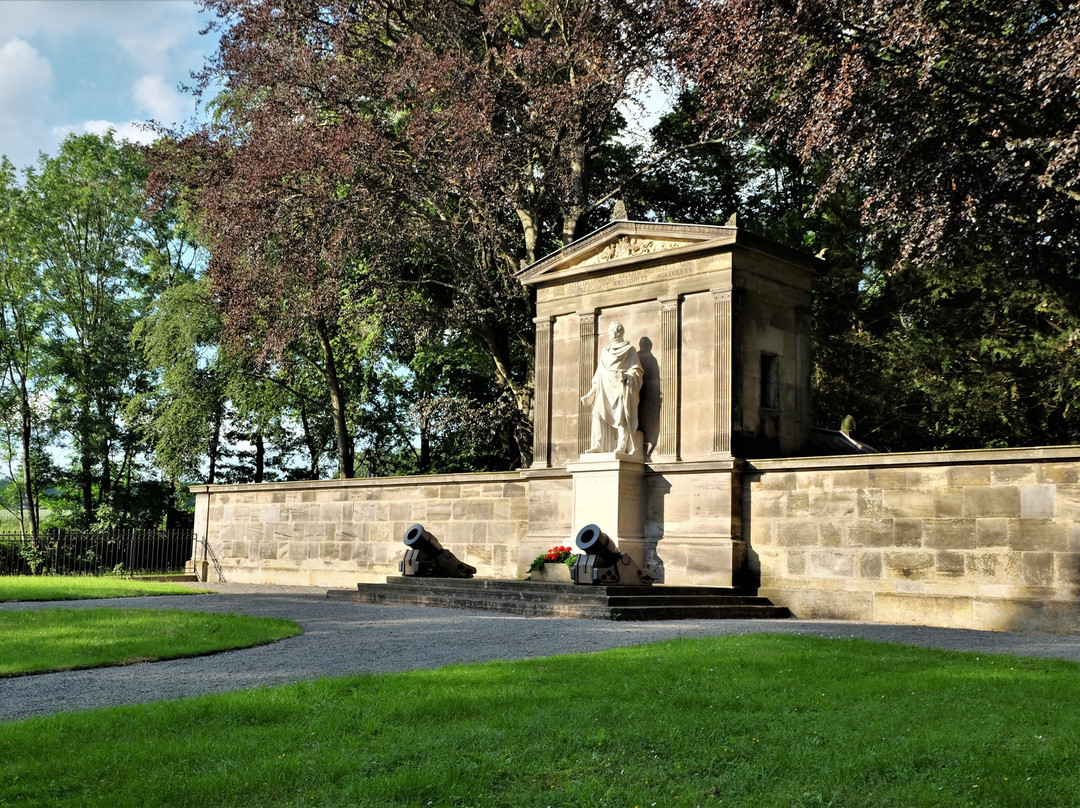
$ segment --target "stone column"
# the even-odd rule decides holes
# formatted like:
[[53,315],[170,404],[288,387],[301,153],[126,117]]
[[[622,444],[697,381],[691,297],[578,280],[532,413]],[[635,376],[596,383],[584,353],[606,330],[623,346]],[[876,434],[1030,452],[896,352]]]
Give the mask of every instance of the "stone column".
[[[578,393],[579,399],[588,393],[596,367],[596,309],[578,312],[579,326],[579,384]],[[579,400],[578,427],[578,443],[577,447],[579,455],[587,451],[591,444],[591,426],[592,414]]]
[[712,450],[714,454],[731,455],[732,421],[733,349],[732,328],[732,290],[711,290],[714,297],[714,367],[713,402],[714,418]]
[[552,344],[552,325],[554,317],[534,317],[535,330],[535,370],[534,427],[533,468],[550,468],[551,404]]
[[661,458],[672,461],[679,459],[679,417],[680,413],[679,380],[680,349],[679,344],[679,309],[680,295],[676,294],[658,298],[661,308],[661,392],[660,425],[658,444],[658,453]]

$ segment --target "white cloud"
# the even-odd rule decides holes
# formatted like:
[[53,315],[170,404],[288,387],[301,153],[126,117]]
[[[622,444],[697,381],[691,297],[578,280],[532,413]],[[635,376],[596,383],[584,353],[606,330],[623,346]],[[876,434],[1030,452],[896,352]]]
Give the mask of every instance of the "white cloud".
[[140,69],[158,71],[169,67],[173,64],[177,51],[183,50],[185,32],[177,26],[162,28],[162,21],[158,21],[153,33],[148,34],[143,30],[117,36],[118,44],[134,65]]
[[128,122],[152,119],[166,127],[177,126],[197,113],[195,101],[177,89],[179,82],[190,82],[190,71],[201,68],[205,50],[213,48],[214,42],[197,34],[213,15],[201,13],[193,0],[0,0],[0,151],[19,166],[34,162],[39,152],[51,153],[68,132],[102,131],[112,125],[120,136],[141,143],[152,139],[154,135]]
[[191,103],[167,84],[162,74],[151,74],[140,77],[135,83],[132,90],[134,99],[139,109],[146,112],[148,117],[159,123],[169,126],[178,123]]
[[51,90],[54,76],[50,62],[25,40],[18,38],[11,38],[0,49],[0,110],[16,105],[32,106],[41,103],[41,99]]
[[200,13],[192,0],[33,0],[0,0],[0,29],[29,40],[41,36],[55,43],[68,43],[74,38],[90,36],[119,52],[138,70],[144,72],[168,71],[179,62],[190,70],[200,67],[203,44],[192,36],[214,17],[208,13]]
[[32,145],[44,126],[44,119],[49,109],[54,76],[50,62],[25,40],[13,37],[0,47],[0,154],[6,154],[17,166],[32,161],[37,155]]
[[154,141],[157,137],[156,133],[148,130],[138,122],[131,122],[119,124],[106,120],[88,120],[78,124],[53,127],[52,134],[57,141],[61,141],[69,134],[82,134],[89,133],[103,136],[107,131],[112,130],[116,139],[141,144],[148,144]]

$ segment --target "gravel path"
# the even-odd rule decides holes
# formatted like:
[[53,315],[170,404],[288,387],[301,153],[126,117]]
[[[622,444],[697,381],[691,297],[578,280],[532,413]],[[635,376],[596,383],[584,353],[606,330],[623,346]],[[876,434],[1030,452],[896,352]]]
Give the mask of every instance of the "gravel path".
[[194,658],[98,669],[0,679],[0,721],[95,707],[134,704],[350,674],[433,668],[454,663],[535,657],[602,650],[679,637],[696,637],[764,632],[873,640],[964,651],[1080,660],[1080,636],[1055,636],[832,621],[774,620],[694,620],[642,623],[516,617],[476,611],[366,605],[328,600],[322,588],[211,584],[216,594],[195,596],[166,596],[66,602],[0,604],[0,609],[81,608],[173,608],[291,618],[302,624],[305,634],[270,645]]

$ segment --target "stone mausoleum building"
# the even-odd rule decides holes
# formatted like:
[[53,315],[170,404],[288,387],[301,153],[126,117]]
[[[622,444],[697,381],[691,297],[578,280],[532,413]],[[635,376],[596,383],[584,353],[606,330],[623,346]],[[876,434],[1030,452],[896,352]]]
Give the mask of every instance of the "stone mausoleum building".
[[[736,228],[615,221],[525,269],[519,280],[536,291],[536,393],[533,465],[517,472],[198,487],[195,524],[210,574],[229,580],[348,586],[397,574],[403,533],[419,522],[483,578],[523,578],[532,558],[554,545],[571,543],[581,527],[595,523],[656,578],[659,585],[752,586],[799,617],[839,618],[991,629],[1030,629],[1074,634],[1080,627],[1080,447],[929,453],[804,456],[810,449],[811,286],[823,262]],[[620,323],[641,367],[634,451],[592,451],[591,410],[584,402],[612,323]]]

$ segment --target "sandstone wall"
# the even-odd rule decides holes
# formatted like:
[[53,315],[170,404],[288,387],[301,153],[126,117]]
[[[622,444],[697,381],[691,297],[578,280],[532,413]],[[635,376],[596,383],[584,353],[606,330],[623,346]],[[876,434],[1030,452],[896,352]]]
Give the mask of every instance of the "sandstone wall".
[[[834,618],[985,629],[1080,633],[1080,447],[647,465],[643,481],[642,512],[647,565],[667,584],[722,585],[748,548],[751,582],[760,581],[760,592],[804,618]],[[555,544],[571,544],[578,525],[573,525],[573,480],[565,468],[517,472],[197,488],[196,531],[207,538],[225,580],[346,587],[395,575],[404,549],[400,539],[411,524],[421,522],[483,578],[522,578],[531,558]]]
[[756,461],[748,464],[744,481],[743,532],[749,542],[751,569],[760,575],[761,594],[790,607],[798,617],[834,618],[1000,630],[1032,630],[1071,633],[1080,632],[1080,447]]
[[362,581],[380,581],[398,573],[398,563],[404,554],[403,535],[412,524],[420,522],[460,559],[476,567],[478,578],[517,578],[517,549],[526,532],[528,513],[527,485],[517,473],[449,475],[196,487],[196,534],[205,536],[226,581],[352,587]]

